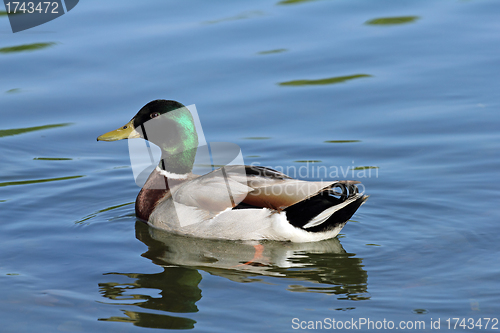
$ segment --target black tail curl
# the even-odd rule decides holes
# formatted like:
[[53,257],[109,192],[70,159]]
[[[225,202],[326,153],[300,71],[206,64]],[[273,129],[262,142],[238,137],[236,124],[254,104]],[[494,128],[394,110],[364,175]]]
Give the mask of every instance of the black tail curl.
[[[355,185],[358,182],[348,181],[340,181],[324,189],[308,199],[297,203],[284,209],[289,223],[296,227],[311,232],[324,232],[345,224],[368,197],[359,193],[359,188]],[[342,204],[346,205],[340,208],[321,224],[305,229],[304,227],[307,223],[327,209]]]

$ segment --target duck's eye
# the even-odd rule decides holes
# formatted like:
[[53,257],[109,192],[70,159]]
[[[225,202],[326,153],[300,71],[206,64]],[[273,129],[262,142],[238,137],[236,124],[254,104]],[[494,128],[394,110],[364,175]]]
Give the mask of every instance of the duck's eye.
[[127,129],[129,127],[126,125],[121,128],[123,129]]
[[156,112],[151,114],[150,115],[151,118],[155,118],[159,116],[159,114],[160,113]]

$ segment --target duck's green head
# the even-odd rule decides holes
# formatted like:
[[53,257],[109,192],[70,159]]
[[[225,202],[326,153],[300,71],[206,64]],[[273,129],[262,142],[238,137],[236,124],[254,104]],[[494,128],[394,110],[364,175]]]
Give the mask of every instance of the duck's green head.
[[192,115],[188,109],[182,104],[178,102],[169,100],[155,100],[150,102],[140,109],[138,113],[125,125],[113,131],[103,134],[96,139],[99,141],[113,141],[141,137],[159,146],[162,151],[162,160],[158,166],[172,173],[183,174],[192,170],[198,144],[198,138]]

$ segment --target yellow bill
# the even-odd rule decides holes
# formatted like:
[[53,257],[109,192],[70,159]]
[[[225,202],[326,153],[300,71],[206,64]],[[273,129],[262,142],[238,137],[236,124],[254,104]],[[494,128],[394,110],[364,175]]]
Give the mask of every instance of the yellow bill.
[[140,134],[136,131],[133,125],[133,121],[132,120],[122,127],[104,134],[98,137],[96,141],[113,141],[132,138],[139,138]]

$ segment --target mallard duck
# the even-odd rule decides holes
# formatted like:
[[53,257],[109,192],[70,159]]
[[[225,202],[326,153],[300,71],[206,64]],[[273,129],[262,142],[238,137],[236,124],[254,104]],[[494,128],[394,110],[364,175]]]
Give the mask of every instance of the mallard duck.
[[301,242],[317,241],[335,237],[368,196],[358,193],[357,181],[310,182],[294,179],[276,170],[259,166],[228,165],[201,176],[192,173],[198,142],[198,138],[192,114],[183,104],[170,100],[155,100],[145,105],[126,125],[98,137],[97,141],[111,141],[141,137],[161,147],[162,155],[158,166],[152,171],[137,197],[135,204],[136,216],[153,227],[178,234],[203,238],[237,240],[271,240]]

